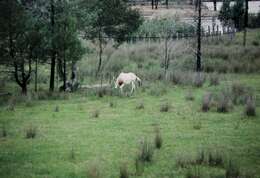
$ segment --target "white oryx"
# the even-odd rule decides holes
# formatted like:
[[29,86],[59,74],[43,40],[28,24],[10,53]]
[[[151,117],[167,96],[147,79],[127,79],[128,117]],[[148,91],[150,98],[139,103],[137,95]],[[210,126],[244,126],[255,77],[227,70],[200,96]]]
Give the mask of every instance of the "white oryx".
[[135,89],[135,81],[136,81],[140,82],[138,83],[141,84],[141,79],[138,77],[133,73],[122,73],[124,72],[120,73],[115,82],[115,88],[118,88],[118,86],[123,94],[123,88],[125,85],[130,84],[132,85],[131,94],[132,94]]

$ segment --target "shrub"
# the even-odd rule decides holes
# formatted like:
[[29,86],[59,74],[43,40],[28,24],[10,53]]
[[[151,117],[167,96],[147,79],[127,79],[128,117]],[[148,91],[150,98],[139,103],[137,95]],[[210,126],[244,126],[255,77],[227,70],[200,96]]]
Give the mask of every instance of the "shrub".
[[256,116],[256,108],[255,103],[253,97],[248,97],[247,100],[245,108],[245,114],[248,116]]
[[160,112],[168,112],[170,108],[170,106],[168,102],[164,103],[163,103],[160,108]]
[[129,174],[128,169],[126,163],[125,163],[121,165],[120,168],[120,176],[118,177],[123,178],[129,178],[130,177]]
[[209,78],[210,84],[210,86],[215,86],[219,85],[219,75],[215,73],[214,73],[212,74],[211,74]]
[[35,127],[31,125],[26,129],[26,138],[28,139],[32,139],[36,137],[36,131],[37,133],[36,127]]
[[203,73],[196,73],[193,81],[193,85],[196,87],[202,87],[205,82],[205,77]]
[[101,174],[100,168],[97,163],[91,163],[91,164],[88,169],[87,172],[87,177],[90,178],[101,178],[102,177]]
[[189,101],[193,101],[194,99],[194,97],[192,91],[189,90],[186,94],[185,99]]
[[205,112],[209,111],[211,102],[212,94],[211,93],[207,93],[203,96],[202,103],[202,108],[201,108],[203,112]]
[[155,137],[154,141],[155,145],[155,148],[160,149],[162,146],[163,141],[162,138],[160,131],[159,127],[158,129],[157,127],[155,130]]
[[137,159],[144,163],[145,162],[151,162],[153,157],[154,149],[154,148],[151,143],[146,140],[148,139],[144,139],[142,143],[141,144],[141,145],[138,156],[137,155]]
[[141,102],[136,106],[136,109],[144,109],[144,104],[145,103]]
[[98,118],[100,113],[99,110],[95,110],[94,112],[93,110],[92,117],[94,118]]

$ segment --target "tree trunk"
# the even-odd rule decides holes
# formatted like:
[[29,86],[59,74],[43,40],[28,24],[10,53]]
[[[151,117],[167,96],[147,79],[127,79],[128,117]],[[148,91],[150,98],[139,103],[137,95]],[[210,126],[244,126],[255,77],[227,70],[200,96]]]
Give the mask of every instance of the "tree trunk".
[[165,77],[166,79],[166,75],[168,67],[168,36],[166,36],[165,41],[165,63],[164,61],[165,65],[164,63],[165,71],[164,70],[165,73]]
[[215,0],[213,2],[214,7],[214,11],[217,11],[217,1]]
[[152,0],[151,3],[152,9],[154,9],[154,0]]
[[36,59],[35,64],[35,92],[39,91],[38,90],[38,86],[37,88],[38,84],[38,59]]
[[51,69],[50,80],[50,84],[49,91],[53,92],[54,90],[55,74],[55,61],[56,56],[54,46],[54,24],[55,26],[54,17],[54,12],[55,14],[54,7],[54,2],[55,1],[51,0],[51,16],[50,14],[51,22],[51,31],[52,35],[51,44],[52,47],[51,52]]
[[248,0],[245,0],[245,7],[244,22],[244,31],[243,42],[243,46],[246,46],[246,40],[247,34],[248,20]]
[[102,63],[102,56],[103,52],[102,45],[102,41],[101,30],[100,28],[99,35],[99,60],[98,67],[97,71],[96,76],[97,77],[100,71]]
[[64,54],[63,58],[64,56],[63,65],[63,84],[64,88],[63,88],[65,92],[67,87],[66,80],[66,61],[65,52],[64,50]]
[[197,72],[200,72],[201,70],[201,0],[198,0],[198,17],[197,32],[197,63],[196,68]]
[[166,0],[166,7],[168,10],[168,0]]
[[27,82],[23,83],[22,87],[21,85],[22,90],[22,94],[25,95],[27,95],[27,83],[25,83]]

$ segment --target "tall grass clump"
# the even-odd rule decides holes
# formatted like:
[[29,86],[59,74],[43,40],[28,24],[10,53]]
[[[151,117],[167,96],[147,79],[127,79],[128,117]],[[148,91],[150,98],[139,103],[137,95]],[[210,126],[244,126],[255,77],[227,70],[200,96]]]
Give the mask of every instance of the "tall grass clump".
[[170,109],[170,104],[168,102],[164,102],[166,103],[161,104],[160,108],[160,112],[168,112]]
[[230,95],[231,95],[229,91],[227,90],[222,90],[217,99],[217,112],[220,112],[225,113],[229,112],[232,107]]
[[196,87],[202,87],[206,80],[206,78],[204,74],[199,72],[200,73],[196,73],[193,80],[193,85]]
[[204,112],[206,112],[210,110],[211,98],[212,100],[212,94],[210,93],[206,93],[203,97],[202,101],[202,105],[201,110]]
[[194,167],[190,167],[187,171],[185,177],[186,178],[202,178],[203,177],[202,174],[201,170],[199,166],[192,166]]
[[141,102],[137,104],[136,109],[140,109],[138,110],[144,109],[144,104],[145,103]]
[[26,130],[26,136],[24,136],[28,139],[32,139],[36,137],[37,131],[36,127],[32,125],[30,125]]
[[1,137],[7,137],[7,133],[6,126],[4,125],[2,125],[1,133]]
[[232,100],[235,105],[241,104],[245,104],[246,102],[247,97],[248,95],[252,95],[252,93],[251,89],[243,84],[239,83],[233,83],[231,87],[232,96]]
[[226,171],[225,176],[227,178],[240,178],[241,176],[241,172],[238,166],[231,160],[229,160],[226,167],[225,168]]
[[155,139],[154,140],[155,148],[160,149],[162,146],[163,141],[160,130],[157,126],[155,129]]
[[214,73],[210,75],[209,78],[210,86],[215,86],[219,85],[220,82],[219,75],[220,74]]
[[191,90],[190,90],[186,93],[185,98],[185,99],[189,101],[193,101],[194,99],[194,98],[193,94]]
[[15,111],[16,100],[14,96],[13,96],[9,99],[7,109],[9,111]]
[[99,166],[96,162],[92,162],[92,164],[91,162],[87,170],[87,177],[90,178],[100,178],[102,177],[101,172],[101,170]]
[[137,156],[137,159],[143,163],[147,162],[151,162],[153,158],[154,150],[153,144],[152,144],[146,139],[144,139],[141,144],[140,147],[139,152]]
[[245,114],[248,116],[256,116],[256,109],[255,102],[253,98],[254,97],[248,97],[247,100],[245,107]]
[[100,111],[98,110],[94,110],[92,113],[92,117],[94,118],[98,118],[100,114]]
[[120,166],[120,174],[119,178],[129,178],[130,177],[129,172],[127,166],[127,164],[126,163],[122,163]]

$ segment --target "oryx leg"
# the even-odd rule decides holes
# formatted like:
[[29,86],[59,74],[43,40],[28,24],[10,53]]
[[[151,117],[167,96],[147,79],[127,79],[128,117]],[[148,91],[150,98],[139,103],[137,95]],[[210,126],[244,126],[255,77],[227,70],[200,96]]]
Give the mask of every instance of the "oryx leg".
[[120,87],[121,94],[123,94],[123,88],[125,84],[122,84]]
[[131,83],[132,84],[131,95],[133,93],[135,89],[135,84],[133,80]]

